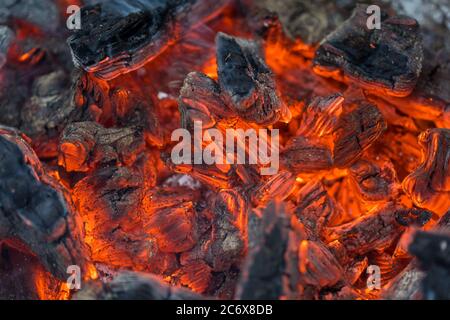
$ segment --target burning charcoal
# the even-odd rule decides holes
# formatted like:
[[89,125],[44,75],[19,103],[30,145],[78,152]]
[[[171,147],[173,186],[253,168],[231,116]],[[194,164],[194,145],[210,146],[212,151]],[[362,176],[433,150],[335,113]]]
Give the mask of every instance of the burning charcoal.
[[422,148],[422,162],[420,166],[403,181],[403,187],[405,191],[412,199],[417,206],[431,210],[442,216],[450,207],[450,195],[449,197],[450,188],[450,130],[446,129],[431,129],[422,133],[419,137],[419,142]]
[[13,42],[15,36],[14,33],[11,29],[6,26],[1,26],[0,24],[0,71],[2,68],[6,63],[8,51],[12,42]]
[[341,243],[346,253],[350,255],[362,255],[373,250],[382,250],[388,248],[401,234],[405,228],[396,222],[396,214],[401,208],[396,207],[392,204],[388,204],[365,215],[351,222],[335,227],[324,228],[325,236],[328,242],[337,241]]
[[432,212],[426,210],[411,208],[413,209],[401,210],[397,211],[396,214],[396,220],[400,225],[408,227],[408,226],[423,227],[432,217]]
[[217,196],[213,204],[213,222],[211,240],[206,259],[210,264],[214,271],[223,271],[227,270],[233,265],[238,265],[243,256],[246,246],[245,244],[247,224],[247,204],[240,194],[234,190],[221,190]]
[[189,288],[195,292],[204,294],[211,282],[212,278],[211,268],[203,261],[198,260],[196,261],[190,261],[180,268],[176,273],[172,275],[172,280],[184,286]]
[[21,119],[22,123],[20,127],[23,132],[33,138],[33,146],[40,156],[53,157],[57,155],[57,140],[67,121],[73,111],[69,97],[71,97],[70,86],[70,82],[63,70],[59,70],[39,77],[34,81],[32,88],[31,97],[23,106],[21,112]]
[[428,47],[425,56],[423,70],[415,89],[411,95],[405,99],[385,96],[381,97],[393,105],[401,112],[415,119],[434,121],[439,128],[448,128],[450,125],[450,108],[448,107],[450,102],[450,96],[448,88],[450,85],[450,49],[442,49],[438,51],[427,52],[429,49]]
[[61,186],[44,171],[38,158],[26,141],[19,133],[5,127],[0,127],[0,162],[0,227],[1,237],[12,238],[17,238],[24,242],[39,258],[47,269],[55,276],[61,279],[67,279],[66,269],[73,264],[81,267],[83,271],[88,271],[87,251],[82,240],[82,227],[79,223],[79,218],[75,210],[73,210],[70,197]]
[[58,163],[68,171],[86,172],[100,166],[113,163],[131,164],[135,161],[138,154],[144,150],[145,145],[142,130],[138,128],[105,128],[94,122],[81,122],[77,123],[73,123],[66,127],[62,135],[59,147],[59,156]]
[[396,173],[391,162],[389,161],[384,161],[380,167],[375,163],[365,159],[361,159],[350,167],[349,171],[351,179],[359,195],[363,201],[378,201],[394,199],[398,193],[399,185],[397,180]]
[[306,44],[313,45],[321,41],[323,37],[332,31],[346,19],[350,15],[351,9],[352,1],[334,1],[332,2],[324,0],[315,1],[295,0],[286,0],[282,1],[272,0],[257,1],[257,6],[264,8],[272,12],[276,13],[283,27],[284,31],[290,38],[294,40],[298,38]]
[[349,283],[353,285],[356,283],[361,276],[367,269],[369,263],[367,257],[362,258],[364,259],[353,261],[346,269],[346,277]]
[[159,247],[162,252],[173,253],[183,252],[192,248],[196,243],[195,214],[192,203],[188,202],[180,205],[168,208],[163,208],[150,213],[150,215],[144,226],[148,233],[154,236]]
[[295,177],[290,172],[282,171],[275,175],[271,176],[269,180],[264,180],[258,185],[250,190],[249,193],[251,196],[252,201],[255,207],[261,206],[262,207],[266,206],[270,201],[277,200],[281,201],[286,199],[291,193],[293,189],[295,181]]
[[206,5],[203,1],[191,0],[171,0],[167,1],[157,0],[141,0],[137,2],[129,0],[111,0],[92,6],[87,6],[82,9],[82,19],[83,27],[67,40],[72,51],[73,59],[77,65],[101,78],[108,80],[137,69],[156,57],[170,45],[190,29],[210,19],[220,11],[226,2],[222,0]]
[[289,120],[289,111],[278,96],[275,83],[272,72],[265,63],[258,53],[259,49],[257,43],[219,33],[216,39],[217,51],[217,58],[219,82],[226,100],[230,104],[240,117],[247,121],[259,124],[271,124],[281,120]]
[[450,299],[450,236],[447,234],[437,234],[421,232],[417,232],[412,244],[410,246],[410,252],[417,257],[421,269],[425,271],[426,275],[422,281],[422,286],[423,298],[431,300],[446,300]]
[[201,300],[202,297],[186,289],[173,287],[166,283],[158,277],[153,275],[135,272],[121,272],[110,282],[105,283],[98,281],[89,283],[86,287],[74,296],[74,300]]
[[201,121],[204,128],[212,128],[218,120],[234,118],[237,115],[226,105],[221,96],[221,91],[219,85],[212,79],[201,73],[193,72],[188,75],[185,80],[182,88],[180,92],[179,107],[181,115],[182,127],[188,129],[193,129],[193,125],[194,121]]
[[333,164],[331,152],[326,146],[311,142],[307,139],[303,137],[295,137],[288,141],[285,148],[280,152],[280,164],[282,168],[285,168],[295,173],[293,174],[314,172],[331,169]]
[[336,94],[325,97],[317,97],[312,100],[305,109],[302,114],[299,129],[296,133],[296,135],[303,135],[313,137],[322,137],[331,134],[337,125],[339,117],[343,111],[343,107],[344,97],[340,94]]
[[272,202],[264,211],[262,218],[262,235],[258,241],[258,245],[253,248],[248,254],[241,272],[241,278],[237,288],[236,299],[279,299],[283,292],[283,285],[282,281],[284,272],[286,267],[284,257],[288,244],[289,223],[285,215],[284,209],[283,205]]
[[[94,171],[93,174],[79,181],[73,189],[73,197],[86,229],[86,241],[92,249],[92,260],[116,267],[128,267],[137,270],[143,270],[159,274],[169,274],[176,270],[177,264],[175,254],[162,252],[159,246],[163,233],[158,240],[154,235],[144,228],[150,224],[153,209],[149,205],[151,190],[155,182],[148,184],[146,180],[150,177],[143,171],[125,167],[109,167]],[[175,205],[184,202],[183,198],[170,202],[166,196],[166,202],[161,202],[160,207]],[[173,191],[167,191],[174,199],[180,192]],[[192,194],[187,194],[185,197],[192,201]],[[156,196],[154,202],[159,201]]]
[[383,94],[401,97],[408,96],[415,87],[422,68],[422,44],[418,22],[410,17],[399,16],[387,17],[382,15],[381,29],[368,29],[367,24],[370,14],[366,13],[367,5],[358,5],[350,18],[335,31],[325,38],[316,52],[314,60],[314,71],[321,75],[347,81],[354,81],[364,88]]
[[337,283],[343,279],[344,271],[337,260],[324,244],[314,241],[303,240],[299,247],[299,263],[298,267],[301,275],[300,282],[306,285],[310,285],[321,288],[335,285]]
[[357,160],[362,154],[366,150],[370,147],[373,142],[377,140],[386,129],[386,123],[383,117],[376,107],[364,101],[358,101],[358,106],[351,111],[342,115],[338,122],[337,127],[333,133],[333,149],[334,165],[338,167],[347,167]]
[[299,192],[297,196],[295,214],[301,223],[305,226],[308,233],[308,237],[313,239],[320,236],[324,227],[328,226],[334,222],[342,213],[342,209],[338,205],[328,194],[322,182],[312,180],[304,186]]

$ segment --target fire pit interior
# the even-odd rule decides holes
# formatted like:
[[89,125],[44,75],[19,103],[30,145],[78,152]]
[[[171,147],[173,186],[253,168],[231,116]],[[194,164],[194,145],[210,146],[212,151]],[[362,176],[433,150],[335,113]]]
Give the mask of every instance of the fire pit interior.
[[[215,0],[1,0],[0,11],[0,299],[450,299],[450,4],[446,1],[374,1],[364,4],[349,0]],[[279,129],[279,148],[269,141],[264,141],[272,155],[279,155],[279,164],[273,174],[261,174],[268,162],[237,164],[178,163],[173,160],[173,131],[182,128],[193,134],[199,120],[204,131]],[[379,7],[379,27],[370,24],[376,16]]]

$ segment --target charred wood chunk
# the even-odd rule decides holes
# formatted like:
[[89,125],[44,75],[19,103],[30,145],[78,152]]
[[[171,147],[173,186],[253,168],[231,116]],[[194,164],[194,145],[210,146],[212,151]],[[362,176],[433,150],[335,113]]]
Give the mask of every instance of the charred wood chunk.
[[447,212],[450,207],[450,130],[446,129],[430,129],[419,135],[419,142],[422,148],[422,162],[418,168],[403,181],[403,188],[417,206],[434,211],[438,214],[442,215]]
[[280,161],[281,167],[287,169],[295,174],[300,173],[310,173],[331,169],[333,165],[332,154],[328,147],[319,143],[312,142],[305,138],[300,136],[301,137],[295,137],[288,141],[285,148],[280,152]]
[[[142,172],[126,167],[109,167],[94,171],[92,174],[81,180],[76,184],[73,190],[73,197],[86,229],[86,241],[92,249],[92,260],[116,267],[126,267],[138,270],[144,270],[158,274],[168,274],[176,270],[177,264],[175,254],[161,252],[158,239],[145,228],[150,218],[147,212],[148,205],[146,200],[152,186],[146,184],[147,176]],[[162,204],[168,206],[172,205],[173,201]],[[171,196],[176,197],[174,191]],[[179,199],[177,203],[183,202]]]
[[260,7],[276,14],[282,25],[284,31],[287,36],[294,40],[299,39],[305,43],[311,45],[319,43],[327,34],[331,32],[348,17],[350,17],[352,2],[338,1],[331,2],[324,0],[313,1],[303,0],[286,0],[282,1],[272,0],[263,0],[257,1],[256,5]]
[[351,180],[356,188],[360,197],[363,201],[379,201],[393,199],[398,193],[399,185],[397,180],[396,173],[391,162],[387,161],[383,162],[380,166],[378,164],[365,159],[362,159],[350,166],[349,171]]
[[196,72],[191,72],[186,78],[180,92],[179,103],[179,108],[181,115],[181,124],[183,128],[192,130],[194,121],[201,121],[204,128],[210,128],[214,126],[217,121],[236,117],[235,113],[223,100],[220,87],[214,80],[203,74]]
[[396,221],[401,225],[407,227],[412,226],[419,227],[423,227],[432,217],[433,213],[427,210],[411,208],[411,209],[400,210],[396,212]]
[[150,213],[148,219],[146,219],[144,228],[146,229],[148,233],[153,235],[157,242],[158,246],[162,252],[173,253],[183,252],[192,248],[197,242],[196,236],[195,213],[192,202],[187,202],[174,207],[163,208]]
[[248,205],[243,197],[237,191],[231,190],[221,190],[213,202],[213,212],[211,238],[211,243],[208,248],[206,259],[212,267],[213,271],[226,271],[232,266],[238,266],[246,250],[247,218]]
[[58,138],[67,122],[71,117],[73,110],[70,100],[72,93],[70,90],[70,82],[64,70],[60,70],[38,77],[33,83],[29,100],[24,104],[21,110],[21,122],[20,129],[33,139],[33,147],[41,157],[56,157],[57,151]]
[[396,222],[396,213],[403,209],[391,204],[387,204],[351,222],[335,227],[324,228],[325,237],[329,242],[338,241],[349,255],[362,255],[373,250],[382,250],[388,248],[401,235],[405,228]]
[[80,122],[71,124],[65,128],[60,141],[58,163],[68,171],[85,172],[106,164],[132,164],[136,159],[140,152],[144,150],[145,144],[142,129],[138,127],[122,128],[105,128],[94,122]]
[[35,153],[18,132],[0,126],[0,227],[1,237],[12,238],[17,238],[24,242],[39,258],[47,269],[55,276],[61,279],[67,279],[67,267],[71,265],[78,265],[84,271],[88,271],[88,252],[85,247],[82,237],[83,229],[79,222],[79,217],[73,209],[70,197],[61,186],[46,173]]
[[450,236],[447,234],[437,234],[421,232],[418,232],[409,248],[410,252],[417,257],[421,269],[425,271],[426,274],[422,282],[422,286],[423,298],[433,300],[446,300],[450,299]]
[[450,85],[450,48],[444,48],[438,51],[428,52],[433,49],[427,48],[423,49],[428,49],[425,53],[423,70],[415,89],[411,95],[405,99],[394,97],[382,97],[403,113],[415,119],[420,119],[434,121],[439,128],[446,128],[450,127],[450,94],[448,88]]
[[87,6],[82,9],[82,19],[83,27],[67,40],[71,49],[74,61],[77,65],[101,78],[108,80],[137,69],[163,52],[171,43],[196,25],[209,19],[220,11],[226,1],[222,0],[206,5],[202,1],[192,0],[171,0],[167,1],[159,0],[142,0],[134,1],[112,0],[97,5]]
[[313,180],[306,184],[299,192],[296,199],[297,205],[295,211],[296,216],[305,227],[309,239],[316,239],[321,236],[323,228],[328,226],[334,222],[342,214],[342,210],[330,195],[329,196],[322,182]]
[[259,124],[272,124],[286,117],[289,111],[279,98],[276,89],[276,85],[272,72],[260,56],[257,43],[219,33],[216,39],[217,51],[217,59],[219,82],[220,86],[227,101],[243,120]]
[[258,238],[258,243],[248,254],[241,272],[241,277],[237,288],[236,299],[279,299],[283,292],[283,276],[286,266],[285,258],[284,258],[288,245],[289,223],[285,215],[284,206],[273,201],[263,212],[261,227],[262,235]]
[[410,95],[418,80],[422,66],[422,43],[418,24],[416,20],[403,16],[396,16],[390,17],[382,16],[381,29],[368,29],[367,24],[370,15],[366,11],[368,5],[358,5],[350,18],[335,31],[326,37],[316,52],[314,60],[314,71],[320,75],[353,81],[357,82],[362,87],[383,94],[402,97]]
[[295,182],[295,176],[291,173],[287,171],[282,171],[274,175],[269,178],[262,181],[257,185],[249,190],[249,192],[252,202],[255,207],[261,206],[262,207],[266,206],[270,201],[277,200],[282,201],[286,199],[291,193],[293,189]]
[[338,261],[325,245],[320,242],[304,240],[300,243],[299,250],[298,267],[301,275],[300,282],[305,285],[310,285],[321,288],[334,285],[343,279],[344,271]]
[[344,97],[340,94],[336,94],[325,97],[316,97],[310,102],[302,113],[299,128],[295,135],[303,135],[311,137],[322,137],[331,134],[336,127],[340,116],[343,111],[343,107]]
[[333,153],[334,165],[338,167],[347,167],[357,160],[362,154],[366,150],[379,138],[386,129],[386,123],[382,115],[376,107],[362,100],[356,108],[342,115],[338,122],[337,127],[333,133]]
[[92,282],[74,296],[74,300],[201,300],[202,297],[186,289],[173,287],[166,283],[159,277],[149,274],[134,272],[121,272],[112,281],[104,283],[100,281]]

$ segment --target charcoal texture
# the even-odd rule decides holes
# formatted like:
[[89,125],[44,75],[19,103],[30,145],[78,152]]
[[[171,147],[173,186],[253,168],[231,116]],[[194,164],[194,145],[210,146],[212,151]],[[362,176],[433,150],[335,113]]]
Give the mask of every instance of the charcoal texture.
[[414,88],[418,80],[421,71],[423,58],[421,37],[417,21],[409,17],[399,16],[388,17],[383,14],[381,22],[381,29],[370,29],[366,26],[370,15],[366,13],[367,5],[358,5],[351,17],[334,32],[325,38],[316,52],[314,60],[314,70],[321,75],[334,77],[340,80],[347,78],[359,83],[362,87],[382,93],[394,96],[408,96]]
[[173,287],[165,283],[159,278],[153,275],[141,273],[127,272],[122,272],[116,276],[113,280],[107,283],[102,283],[99,281],[88,284],[87,287],[75,295],[74,300],[201,300],[202,297],[186,289]]
[[105,79],[112,79],[121,74],[135,70],[161,53],[170,43],[179,38],[181,34],[215,14],[223,5],[225,1],[217,1],[207,6],[200,6],[197,0],[171,0],[167,1],[159,0],[140,0],[136,1],[126,0],[112,0],[97,5],[87,6],[82,9],[82,19],[83,27],[67,40],[71,49],[75,64],[89,72],[93,72],[98,76]]
[[67,277],[66,269],[72,265],[77,265],[86,271],[87,261],[87,252],[81,238],[82,234],[82,227],[79,223],[77,214],[73,209],[67,194],[44,172],[39,161],[34,153],[22,137],[16,132],[0,126],[0,178],[0,236],[6,238],[17,238],[24,242],[39,258],[47,269],[58,278],[63,279]]
[[261,124],[270,124],[278,121],[283,114],[285,108],[280,100],[276,91],[276,87],[272,72],[268,67],[260,56],[257,43],[219,33],[216,38],[219,83],[227,100],[233,108],[244,120]]

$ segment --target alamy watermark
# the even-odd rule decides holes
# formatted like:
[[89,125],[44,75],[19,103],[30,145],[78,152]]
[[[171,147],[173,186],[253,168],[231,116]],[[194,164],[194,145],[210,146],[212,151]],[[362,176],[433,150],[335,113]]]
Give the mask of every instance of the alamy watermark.
[[66,12],[69,16],[67,20],[66,21],[66,25],[69,30],[80,30],[81,28],[81,9],[79,6],[75,5],[70,5],[69,7],[68,5]]
[[212,128],[204,130],[203,125],[201,121],[194,121],[194,127],[193,138],[190,131],[181,128],[176,130],[172,133],[171,140],[174,142],[180,142],[172,149],[171,156],[172,162],[177,165],[184,164],[230,165],[233,164],[257,164],[261,165],[260,175],[273,175],[279,172],[279,129],[248,129],[244,131],[243,129],[226,129],[225,137],[220,130]]

